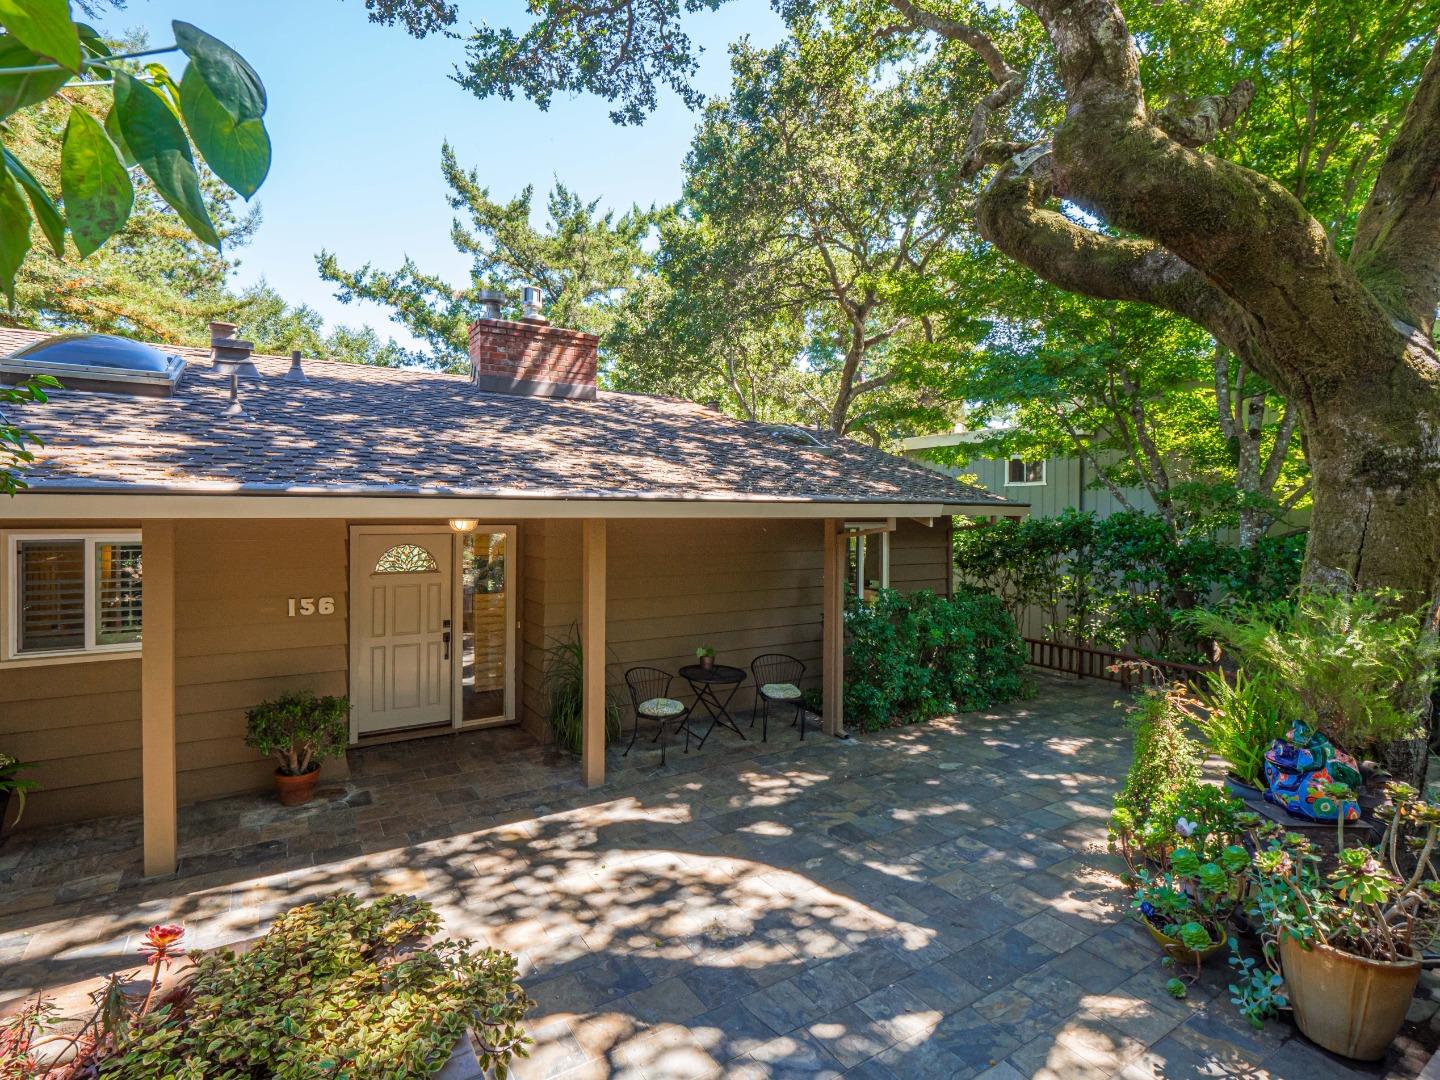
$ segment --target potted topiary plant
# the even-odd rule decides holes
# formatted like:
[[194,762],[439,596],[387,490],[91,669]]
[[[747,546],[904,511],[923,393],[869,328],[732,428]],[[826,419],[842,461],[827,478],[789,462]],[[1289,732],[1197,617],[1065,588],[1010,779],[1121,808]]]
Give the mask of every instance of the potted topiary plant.
[[275,782],[280,803],[289,806],[304,804],[313,796],[321,761],[343,755],[348,735],[348,699],[332,696],[317,697],[308,691],[287,693],[248,710],[246,744],[276,759]]
[[[1307,1037],[1330,1051],[1360,1060],[1382,1059],[1403,1023],[1420,974],[1422,949],[1440,932],[1440,887],[1431,864],[1440,827],[1440,807],[1420,799],[1413,787],[1387,784],[1388,801],[1377,813],[1388,825],[1379,844],[1346,846],[1343,822],[1337,824],[1339,850],[1327,873],[1309,840],[1278,828],[1270,831],[1267,847],[1252,859],[1250,905],[1252,920],[1265,927],[1265,956],[1273,969],[1277,958],[1297,1026]],[[1249,1013],[1246,995],[1239,993],[1236,1002]]]
[[715,651],[713,647],[707,646],[696,647],[695,654],[702,668],[708,670],[713,669],[715,658]]
[[19,822],[24,809],[26,793],[37,786],[34,780],[21,777],[17,774],[34,767],[29,763],[22,762],[11,755],[0,752],[0,837],[7,836]]

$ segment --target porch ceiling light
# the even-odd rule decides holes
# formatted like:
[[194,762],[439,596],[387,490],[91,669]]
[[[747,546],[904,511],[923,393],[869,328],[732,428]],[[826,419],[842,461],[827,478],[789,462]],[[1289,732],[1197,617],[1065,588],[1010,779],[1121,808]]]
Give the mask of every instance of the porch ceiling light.
[[449,525],[456,533],[467,534],[475,531],[479,524],[478,519],[450,519]]

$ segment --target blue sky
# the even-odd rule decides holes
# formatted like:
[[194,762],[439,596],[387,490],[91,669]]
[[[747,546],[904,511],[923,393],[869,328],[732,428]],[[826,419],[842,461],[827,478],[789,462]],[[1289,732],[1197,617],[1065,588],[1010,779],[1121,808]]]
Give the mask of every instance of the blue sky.
[[[173,42],[170,19],[184,18],[230,43],[254,65],[266,83],[270,101],[266,120],[274,145],[273,169],[257,196],[265,219],[254,241],[240,252],[239,284],[265,277],[292,303],[308,302],[332,322],[370,325],[407,343],[411,340],[373,304],[342,305],[315,272],[313,255],[324,247],[336,252],[343,265],[398,266],[408,253],[423,267],[464,284],[469,263],[449,246],[451,214],[438,168],[441,142],[449,137],[463,163],[477,168],[495,197],[509,197],[531,182],[541,195],[557,176],[584,196],[620,208],[673,199],[679,192],[682,162],[696,118],[673,97],[662,97],[661,108],[639,129],[612,125],[605,103],[591,97],[556,101],[547,113],[524,101],[478,100],[450,81],[449,74],[463,54],[462,43],[444,39],[414,40],[399,29],[371,25],[359,0],[131,0],[101,23],[108,32],[144,27],[155,45]],[[735,0],[718,11],[691,18],[691,37],[707,47],[697,84],[709,94],[722,93],[728,85],[727,44],[748,32],[760,44],[779,39],[781,25],[764,0]],[[462,16],[521,26],[523,3],[461,1]]]

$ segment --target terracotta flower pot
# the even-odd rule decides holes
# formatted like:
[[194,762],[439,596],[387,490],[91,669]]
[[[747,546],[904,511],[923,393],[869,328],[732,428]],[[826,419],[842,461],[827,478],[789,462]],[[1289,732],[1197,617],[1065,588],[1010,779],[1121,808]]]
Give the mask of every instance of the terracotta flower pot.
[[319,768],[314,768],[307,772],[294,776],[284,775],[278,770],[274,773],[274,777],[278,798],[282,805],[291,806],[304,804],[312,798],[319,778]]
[[1398,962],[1372,961],[1317,942],[1308,950],[1293,938],[1283,935],[1279,941],[1282,967],[1297,1025],[1302,1033],[1323,1048],[1352,1059],[1368,1061],[1383,1059],[1404,1021],[1421,971],[1420,959]]

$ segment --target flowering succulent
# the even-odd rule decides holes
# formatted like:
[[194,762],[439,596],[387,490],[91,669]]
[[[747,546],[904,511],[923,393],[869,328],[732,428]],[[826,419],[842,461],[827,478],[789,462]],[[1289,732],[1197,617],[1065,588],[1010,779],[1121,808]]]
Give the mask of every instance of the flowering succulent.
[[150,927],[145,934],[140,947],[141,951],[147,955],[147,964],[154,965],[165,963],[184,954],[185,950],[181,944],[185,933],[184,927],[178,924],[161,924]]

